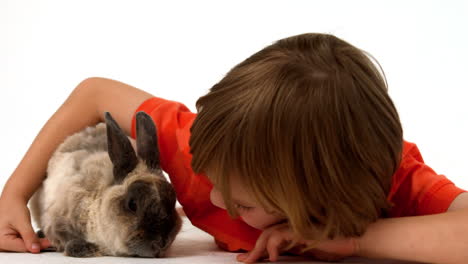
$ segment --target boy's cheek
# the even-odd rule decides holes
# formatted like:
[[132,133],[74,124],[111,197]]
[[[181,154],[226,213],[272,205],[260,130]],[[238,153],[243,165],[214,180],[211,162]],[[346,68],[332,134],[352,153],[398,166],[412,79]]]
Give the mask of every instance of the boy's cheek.
[[256,229],[260,230],[264,230],[264,223],[263,223],[254,217],[247,216],[241,217],[243,216],[239,216],[239,219],[248,225]]
[[215,188],[213,188],[210,193],[210,200],[212,204],[220,208],[225,209],[226,209],[224,202],[221,195],[219,191],[215,190]]

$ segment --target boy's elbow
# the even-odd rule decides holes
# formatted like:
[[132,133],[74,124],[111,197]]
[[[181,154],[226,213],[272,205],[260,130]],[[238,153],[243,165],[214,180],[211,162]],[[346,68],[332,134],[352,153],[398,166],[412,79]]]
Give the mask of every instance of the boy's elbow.
[[98,88],[107,87],[103,84],[112,80],[106,78],[100,77],[88,77],[79,83],[75,89],[77,92],[84,93],[96,93]]
[[99,77],[91,77],[85,79],[78,84],[72,92],[67,100],[68,102],[76,107],[76,109],[83,113],[83,111],[91,112],[93,116],[89,118],[94,118],[96,123],[102,121],[98,112],[98,105],[101,95],[104,93],[103,90],[107,86],[103,85],[106,79]]
[[149,98],[154,97],[151,94],[130,85],[111,79],[99,77],[90,77],[80,82],[73,93],[73,101],[78,108],[91,113],[94,122],[104,122],[104,112],[110,112],[114,118],[120,125],[123,130],[128,134],[130,133],[130,126],[135,109],[144,101]]
[[110,93],[107,90],[111,88],[112,84],[116,83],[116,81],[107,78],[99,77],[89,77],[80,82],[77,86],[73,92],[91,101],[89,102],[99,100],[99,95],[104,95]]
[[99,87],[98,83],[102,82],[102,79],[104,78],[98,77],[89,77],[80,82],[73,91],[72,94],[73,95],[81,95],[91,93],[94,91],[95,92],[96,88]]

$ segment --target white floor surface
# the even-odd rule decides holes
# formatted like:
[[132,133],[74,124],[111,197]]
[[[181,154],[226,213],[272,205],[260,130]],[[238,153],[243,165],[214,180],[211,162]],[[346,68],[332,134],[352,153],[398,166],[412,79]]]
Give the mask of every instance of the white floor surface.
[[[191,264],[230,263],[240,263],[235,260],[236,253],[230,253],[219,250],[213,241],[211,236],[195,227],[184,216],[184,224],[182,230],[176,239],[169,253],[167,258],[152,259],[138,258],[105,257],[89,258],[75,258],[63,256],[62,253],[49,252],[37,254],[23,253],[0,253],[0,264],[82,264],[106,263],[121,264],[133,263],[140,264],[149,263],[174,264],[178,263]],[[389,260],[374,260],[354,258],[349,258],[338,263],[369,264],[409,264],[409,262],[401,262]],[[325,262],[313,261],[299,257],[287,256],[283,256],[278,263],[331,263]]]

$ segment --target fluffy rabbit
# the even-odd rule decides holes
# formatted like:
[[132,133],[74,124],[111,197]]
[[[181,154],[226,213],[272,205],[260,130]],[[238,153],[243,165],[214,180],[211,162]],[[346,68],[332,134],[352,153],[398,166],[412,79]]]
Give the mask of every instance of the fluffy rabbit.
[[181,227],[181,220],[175,209],[176,196],[173,187],[164,177],[160,168],[156,129],[151,117],[140,111],[136,116],[137,140],[137,153],[135,153],[130,141],[109,113],[105,113],[105,122],[86,129],[67,138],[57,149],[49,161],[46,178],[41,186],[31,199],[30,207],[34,219],[44,234],[58,251],[64,251],[65,255],[76,257],[91,257],[104,255],[150,257],[162,257],[175,238]]

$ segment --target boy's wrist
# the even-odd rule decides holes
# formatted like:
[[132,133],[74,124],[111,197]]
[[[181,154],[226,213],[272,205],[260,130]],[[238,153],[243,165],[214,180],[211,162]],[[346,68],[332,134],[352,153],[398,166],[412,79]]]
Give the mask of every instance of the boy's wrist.
[[21,195],[15,194],[3,193],[0,197],[0,205],[1,203],[10,204],[15,203],[27,204],[29,200],[27,197]]
[[20,188],[16,188],[13,183],[10,181],[8,182],[7,182],[0,196],[0,201],[16,202],[20,202],[26,204],[28,203],[30,197],[26,194],[24,194],[24,191]]

